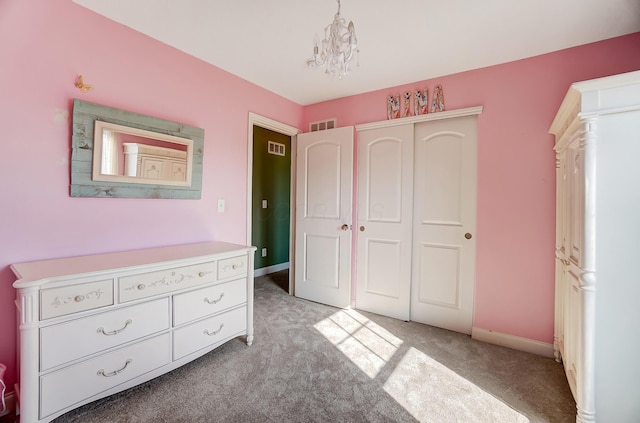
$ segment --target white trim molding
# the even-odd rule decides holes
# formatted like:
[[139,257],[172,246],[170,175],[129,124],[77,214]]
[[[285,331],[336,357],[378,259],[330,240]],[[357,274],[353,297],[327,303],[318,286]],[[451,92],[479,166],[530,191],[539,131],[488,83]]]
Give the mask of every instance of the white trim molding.
[[300,129],[294,127],[280,122],[257,114],[249,111],[249,120],[250,130],[252,134],[251,127],[254,125],[290,136],[294,136],[302,132]]
[[290,268],[290,264],[289,262],[285,262],[285,263],[278,264],[261,268],[259,269],[255,269],[254,273],[255,277],[257,277],[277,272],[288,269]]
[[355,125],[356,131],[368,130],[407,124],[446,119],[451,118],[477,115],[481,114],[483,110],[483,106],[476,106],[467,108],[447,111],[430,113],[422,115],[413,116],[369,123],[366,123]]
[[[15,413],[16,412],[17,400],[17,396],[15,390],[14,392],[10,392],[5,395],[4,397],[4,401],[6,408],[2,413],[0,409],[0,416],[0,417],[4,416],[13,412]],[[1,405],[0,403],[0,408],[1,408],[2,403]],[[17,391],[17,386],[16,389]]]
[[490,330],[474,327],[472,329],[472,338],[476,340],[502,346],[539,355],[551,358],[555,357],[554,356],[553,344],[530,339],[502,333]]

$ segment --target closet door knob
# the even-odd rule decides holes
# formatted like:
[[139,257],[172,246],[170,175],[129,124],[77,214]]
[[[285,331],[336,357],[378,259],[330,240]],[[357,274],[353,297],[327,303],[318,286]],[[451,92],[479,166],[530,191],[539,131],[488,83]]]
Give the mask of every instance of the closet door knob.
[[341,227],[342,232],[343,231],[347,231],[349,227],[347,224],[343,224]]
[[365,227],[364,226],[360,226],[359,229],[362,233],[363,232],[365,231]]
[[471,233],[467,233],[463,236],[467,239],[471,239],[472,238],[472,234]]

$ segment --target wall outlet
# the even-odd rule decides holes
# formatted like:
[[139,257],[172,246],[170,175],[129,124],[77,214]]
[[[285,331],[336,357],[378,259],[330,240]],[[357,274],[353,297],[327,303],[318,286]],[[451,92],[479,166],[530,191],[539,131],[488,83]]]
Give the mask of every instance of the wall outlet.
[[266,257],[267,255],[267,248],[262,248],[262,253],[261,251],[262,257]]

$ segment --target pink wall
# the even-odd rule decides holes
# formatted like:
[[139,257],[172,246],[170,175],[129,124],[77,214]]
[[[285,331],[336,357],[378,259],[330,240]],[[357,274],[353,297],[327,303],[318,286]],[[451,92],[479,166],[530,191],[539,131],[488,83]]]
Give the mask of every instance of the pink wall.
[[[249,110],[296,127],[305,128],[308,122],[336,116],[340,126],[386,119],[386,94],[443,83],[447,109],[479,105],[486,107],[480,118],[479,161],[478,248],[475,326],[551,343],[553,310],[553,248],[554,158],[547,129],[570,82],[640,69],[640,34],[512,63],[309,106],[304,108],[91,12],[67,0],[1,0],[0,5],[0,123],[0,198],[0,361],[8,364],[8,382],[13,384],[15,363],[15,327],[13,277],[7,265],[14,262],[218,239],[241,243],[246,240],[246,141]],[[201,200],[166,200],[69,198],[70,116],[73,97],[205,128],[203,192]],[[83,94],[72,85],[79,73],[95,89]],[[228,210],[221,215],[215,210],[217,198],[225,198]]]
[[[2,203],[0,214],[0,361],[8,364],[7,381],[13,385],[15,374],[15,319],[13,277],[8,266],[15,262],[219,239],[239,243],[246,242],[247,121],[249,111],[301,128],[303,108],[296,104],[98,15],[67,0],[1,0],[0,5],[0,164],[0,196]],[[201,127],[205,130],[202,200],[69,198],[70,118],[73,97]],[[92,91],[83,94],[73,85],[78,74],[84,75],[84,82],[94,86]],[[216,213],[217,198],[226,199],[226,213]]]
[[[553,342],[554,288],[555,163],[552,137],[548,133],[549,126],[569,86],[572,82],[640,69],[640,32],[631,35],[523,60],[321,103],[305,107],[304,129],[312,122],[336,117],[339,127],[386,119],[386,95],[427,88],[431,92],[436,84],[443,85],[447,110],[481,105],[485,108],[479,119],[477,255],[474,327],[491,330],[549,343]],[[350,77],[357,78],[357,71]]]

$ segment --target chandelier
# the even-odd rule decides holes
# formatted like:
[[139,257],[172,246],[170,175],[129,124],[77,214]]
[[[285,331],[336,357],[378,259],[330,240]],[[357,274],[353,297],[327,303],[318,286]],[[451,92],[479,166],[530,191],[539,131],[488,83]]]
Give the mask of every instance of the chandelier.
[[319,45],[317,37],[314,42],[313,55],[307,62],[308,68],[325,67],[325,74],[333,78],[338,77],[339,79],[348,74],[351,69],[352,63],[357,59],[359,51],[356,38],[354,25],[352,21],[347,24],[345,19],[340,16],[340,0],[337,0],[338,4],[338,10],[334,18],[333,22],[324,29],[324,37]]

